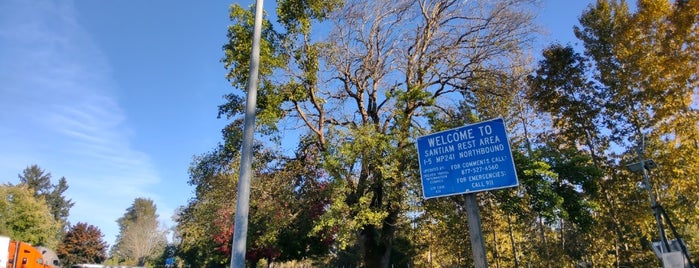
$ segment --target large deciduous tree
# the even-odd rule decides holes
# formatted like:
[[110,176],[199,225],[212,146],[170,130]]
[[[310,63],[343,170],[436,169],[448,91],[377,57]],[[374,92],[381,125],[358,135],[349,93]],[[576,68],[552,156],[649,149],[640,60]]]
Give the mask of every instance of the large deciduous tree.
[[[699,115],[697,98],[699,83],[696,71],[699,67],[699,30],[699,1],[661,1],[639,0],[635,9],[630,8],[626,1],[600,0],[584,11],[580,19],[581,27],[575,27],[575,34],[581,40],[585,50],[583,55],[574,52],[572,47],[554,45],[546,49],[538,70],[531,80],[529,96],[536,104],[539,111],[551,113],[555,134],[552,139],[559,148],[581,148],[581,154],[590,155],[593,164],[605,171],[604,178],[595,182],[598,193],[584,197],[596,205],[598,227],[588,236],[591,244],[585,260],[594,265],[608,265],[647,266],[655,262],[649,246],[649,241],[658,241],[658,231],[651,211],[645,184],[638,188],[641,176],[627,172],[624,165],[638,160],[638,146],[645,147],[640,153],[646,158],[653,158],[659,167],[651,173],[651,186],[659,203],[670,212],[662,221],[666,229],[669,220],[687,226],[697,225],[696,211],[698,185],[695,180],[686,180],[699,174],[698,146],[699,134]],[[696,237],[683,226],[677,233],[691,245],[696,245]],[[614,258],[605,258],[606,251],[612,253]]]
[[[639,0],[633,13],[624,1],[599,1],[579,18],[582,26],[575,29],[576,36],[583,41],[586,55],[596,64],[595,76],[604,89],[603,97],[605,125],[611,132],[611,138],[627,151],[623,156],[610,156],[615,161],[631,162],[638,160],[636,146],[644,146],[643,157],[654,159],[659,167],[651,173],[651,185],[660,204],[671,211],[669,219],[686,226],[696,225],[699,219],[690,215],[696,215],[698,183],[688,179],[699,175],[699,160],[696,156],[699,151],[699,111],[697,106],[698,98],[699,78],[696,71],[699,67],[699,16],[699,3],[695,1],[657,1]],[[658,232],[651,213],[648,208],[636,222],[623,224],[641,231],[620,233],[620,259],[633,265],[641,265],[643,260],[632,250],[640,245],[627,242],[635,240],[658,241]],[[619,189],[627,191],[622,194],[612,192],[610,201],[625,204],[647,200],[647,195],[641,192],[616,187],[611,182],[602,189]],[[616,181],[632,185],[640,176],[626,173],[615,176]],[[698,245],[696,236],[686,232],[683,238],[689,240],[690,245]],[[620,213],[627,211],[629,207],[620,206]]]
[[[432,130],[426,123],[444,111],[457,106],[459,93],[472,91],[471,84],[477,77],[509,67],[502,63],[512,59],[530,38],[532,16],[526,12],[528,1],[346,1],[340,5],[339,1],[301,1],[287,0],[277,4],[281,27],[274,35],[264,35],[262,61],[270,63],[260,73],[262,81],[259,92],[258,109],[262,125],[275,130],[278,126],[299,125],[312,134],[314,143],[320,152],[322,167],[327,171],[333,193],[332,203],[316,226],[317,229],[337,229],[340,248],[356,245],[366,267],[388,267],[398,227],[405,222],[407,193],[418,178],[413,142],[416,136]],[[236,19],[229,33],[230,42],[224,47],[226,54],[225,63],[234,86],[240,87],[246,81],[249,47],[239,44],[250,34],[241,30],[250,28],[250,20]],[[311,28],[322,21],[329,28],[327,38],[315,35]]]
[[87,263],[101,263],[107,258],[107,244],[103,239],[103,234],[98,227],[81,222],[80,222],[75,225],[70,227],[66,234],[57,251],[58,256],[62,261],[63,265],[69,267],[74,264]]
[[[629,8],[625,1],[600,0],[586,9],[575,32],[585,49],[581,54],[572,47],[556,44],[547,47],[535,73],[530,76],[522,50],[531,36],[530,0],[485,1],[366,1],[278,0],[276,24],[264,19],[257,111],[257,130],[247,260],[265,259],[270,266],[276,262],[318,256],[319,264],[329,266],[362,265],[366,267],[409,266],[470,266],[468,234],[464,234],[463,199],[457,196],[434,200],[422,200],[414,141],[417,136],[499,116],[505,118],[512,139],[520,186],[513,190],[490,191],[479,195],[489,262],[503,267],[650,266],[656,262],[648,243],[659,238],[640,176],[627,172],[624,165],[637,160],[634,148],[645,135],[645,158],[653,157],[660,166],[651,173],[654,192],[690,248],[699,247],[696,233],[699,184],[693,179],[699,175],[699,137],[697,105],[698,22],[699,1],[664,1],[638,0],[636,9]],[[226,95],[219,114],[233,121],[224,130],[224,144],[195,160],[189,174],[196,195],[178,215],[179,253],[187,262],[209,267],[227,265],[232,240],[237,162],[241,138],[243,92],[248,81],[253,13],[233,4],[224,61],[230,83],[240,90]],[[289,136],[302,136],[294,154],[272,148],[297,142]],[[303,245],[323,245],[312,249]]]
[[639,133],[654,129],[657,137],[666,134],[677,135],[678,141],[689,142],[696,140],[697,120],[696,106],[692,106],[699,81],[695,71],[699,63],[697,56],[699,34],[696,15],[699,8],[695,1],[678,1],[674,4],[669,1],[660,1],[638,0],[636,12],[631,13],[625,1],[609,1],[600,1],[584,13],[580,20],[582,27],[574,29],[576,36],[584,42],[585,54],[594,61],[596,68],[595,76],[605,88],[605,114],[606,124],[619,142],[634,141]]
[[12,186],[14,185],[0,185],[0,234],[8,236],[15,240],[21,241],[54,249],[59,242],[58,237],[61,226],[52,216],[44,199],[35,197],[33,190],[24,185]]
[[236,178],[227,171],[229,163],[220,161],[218,154],[208,153],[195,159],[190,168],[190,178],[189,183],[195,187],[195,196],[190,199],[187,205],[178,212],[175,218],[179,243],[178,248],[178,255],[187,263],[196,263],[204,267],[219,267],[229,263],[232,234],[233,210],[235,206],[234,189]]
[[126,211],[124,215],[117,220],[120,230],[116,243],[112,251],[120,261],[126,264],[137,265],[142,266],[152,258],[162,253],[166,245],[166,232],[160,228],[158,218],[157,209],[152,200],[144,198],[136,198],[133,203]]
[[[309,146],[301,146],[294,157],[283,157],[277,152],[264,149],[260,144],[256,144],[255,151],[254,179],[251,183],[251,194],[257,198],[251,199],[251,204],[248,244],[246,257],[252,265],[263,259],[270,265],[279,261],[302,260],[312,256],[322,256],[327,253],[332,241],[330,233],[322,231],[312,235],[313,223],[322,212],[329,199],[321,171],[317,168],[315,151]],[[180,238],[179,255],[188,263],[195,263],[207,267],[216,267],[229,263],[231,242],[234,228],[235,186],[237,179],[234,167],[239,164],[236,158],[240,141],[242,128],[236,126],[241,121],[235,121],[224,130],[225,144],[220,146],[216,150],[196,158],[190,169],[190,184],[195,185],[195,197],[181,210],[176,219]],[[222,107],[222,113],[229,114],[228,107]]]

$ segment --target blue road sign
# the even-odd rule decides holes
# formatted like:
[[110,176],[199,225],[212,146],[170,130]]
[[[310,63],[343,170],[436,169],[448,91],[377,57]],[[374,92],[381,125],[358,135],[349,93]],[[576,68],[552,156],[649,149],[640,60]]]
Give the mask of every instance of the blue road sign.
[[431,198],[518,186],[518,181],[513,159],[503,120],[502,118],[495,119],[435,133],[417,138],[417,147],[424,198]]

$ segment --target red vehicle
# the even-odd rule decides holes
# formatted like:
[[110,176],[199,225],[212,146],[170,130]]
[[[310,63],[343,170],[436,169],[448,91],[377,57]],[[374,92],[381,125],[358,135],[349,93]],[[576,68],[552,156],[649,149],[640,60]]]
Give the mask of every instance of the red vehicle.
[[4,236],[0,236],[0,268],[58,268],[60,264],[57,259],[49,260],[44,256],[44,252],[48,253],[49,251],[45,249],[41,251],[35,247],[28,243],[12,240],[8,237]]

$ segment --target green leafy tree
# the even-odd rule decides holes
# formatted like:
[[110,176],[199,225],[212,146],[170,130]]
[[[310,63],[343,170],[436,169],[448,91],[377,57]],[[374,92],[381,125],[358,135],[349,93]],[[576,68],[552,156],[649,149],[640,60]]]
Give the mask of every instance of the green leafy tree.
[[[578,252],[566,251],[570,256],[594,265],[609,266],[646,266],[656,264],[657,260],[650,249],[649,242],[659,240],[657,228],[648,203],[648,196],[643,187],[639,187],[640,176],[629,173],[624,165],[637,160],[637,146],[643,143],[646,147],[644,158],[653,157],[660,167],[652,173],[653,190],[663,207],[670,207],[669,219],[692,226],[694,218],[685,216],[696,213],[693,198],[676,198],[680,196],[694,196],[697,186],[682,179],[697,174],[696,145],[699,119],[696,106],[697,70],[698,5],[696,1],[636,1],[637,5],[633,12],[626,1],[600,0],[583,12],[580,18],[581,26],[573,29],[585,48],[583,56],[568,46],[553,45],[544,51],[544,56],[535,75],[530,80],[529,96],[539,111],[551,114],[554,130],[547,140],[563,155],[545,157],[560,177],[567,176],[566,184],[576,185],[586,175],[571,173],[567,164],[556,168],[561,159],[577,160],[568,151],[581,150],[580,156],[589,155],[592,164],[604,172],[602,178],[578,185],[574,190],[556,187],[566,198],[563,205],[570,209],[589,207],[581,211],[594,209],[594,221],[598,227],[585,233],[583,227],[566,231],[579,237],[589,246],[580,245]],[[683,238],[691,244],[696,243],[693,236],[685,234]],[[568,200],[585,201],[567,204]]]
[[92,263],[96,264],[101,263],[107,258],[107,244],[103,239],[104,236],[98,227],[81,222],[80,222],[75,225],[70,227],[58,248],[57,253],[65,266],[69,267],[74,264],[85,263]]
[[119,258],[119,262],[125,264],[142,266],[148,262],[151,258],[155,258],[160,255],[165,248],[166,244],[166,232],[160,229],[158,219],[157,209],[152,200],[144,198],[136,198],[133,203],[126,211],[124,215],[117,220],[120,230],[116,243],[112,249],[115,256]]
[[[625,1],[598,1],[597,5],[586,11],[580,19],[582,27],[574,29],[576,36],[584,42],[585,52],[594,62],[597,68],[596,76],[601,84],[605,85],[605,100],[609,103],[605,107],[606,125],[619,140],[635,141],[638,134],[651,128],[659,131],[658,135],[675,132],[680,137],[696,132],[696,108],[691,107],[697,82],[694,70],[697,65],[697,33],[696,3],[690,1],[686,4],[679,2],[642,0],[637,2],[637,12],[631,13]],[[684,115],[676,118],[677,113]]]
[[0,185],[0,233],[10,237],[15,240],[21,241],[50,248],[55,248],[58,243],[58,236],[61,226],[52,216],[44,199],[34,197],[32,190],[23,185],[14,186],[12,185]]
[[[655,160],[660,168],[652,173],[654,191],[660,204],[669,208],[671,219],[689,225],[696,224],[696,219],[684,216],[696,213],[696,206],[685,206],[697,202],[694,198],[683,199],[678,196],[696,196],[697,186],[693,183],[687,183],[686,178],[698,175],[696,154],[699,116],[696,105],[696,90],[698,83],[695,70],[699,67],[698,54],[698,19],[696,15],[699,8],[696,1],[637,1],[636,10],[632,13],[624,1],[600,1],[585,12],[580,19],[582,27],[576,29],[575,33],[583,42],[586,54],[596,65],[595,77],[605,88],[605,126],[611,130],[613,140],[626,149],[625,157],[611,156],[617,161],[629,162],[636,161],[636,148],[644,139],[646,148],[644,156]],[[626,237],[618,258],[629,265],[645,265],[654,261],[647,243],[639,244],[625,241],[659,241],[651,211],[632,211],[633,207],[621,206],[620,211],[636,212],[637,221],[625,222],[620,236]],[[626,204],[643,202],[648,196],[638,187],[621,188],[611,185],[603,188],[621,190],[610,194],[615,200],[606,203],[616,202]],[[619,174],[609,171],[617,182],[632,185],[641,178],[637,174]],[[684,238],[695,244],[695,237],[685,235]]]
[[178,255],[187,263],[197,263],[204,267],[221,267],[230,262],[230,250],[232,238],[233,207],[235,206],[235,199],[231,189],[234,189],[236,180],[229,174],[217,174],[207,178],[207,183],[200,181],[197,187],[212,187],[207,194],[199,194],[189,202],[187,206],[183,208],[176,218],[179,238]]
[[[330,243],[317,243],[324,235],[307,235],[313,226],[312,220],[321,215],[323,194],[316,195],[318,184],[313,182],[317,178],[303,174],[317,170],[303,165],[303,160],[278,157],[258,143],[254,147],[256,161],[254,167],[253,194],[262,198],[252,198],[250,220],[247,258],[254,264],[260,259],[266,259],[269,264],[277,260],[304,259],[309,255],[323,254]],[[178,233],[181,237],[178,254],[187,262],[212,267],[228,264],[232,237],[237,177],[236,169],[242,137],[241,133],[243,98],[235,94],[225,95],[227,102],[219,107],[219,117],[224,116],[233,121],[223,130],[224,142],[213,151],[195,159],[190,170],[190,184],[195,186],[195,196],[177,216]],[[262,60],[260,72],[262,81],[258,97],[258,121],[263,128],[263,133],[274,135],[276,128],[273,124],[283,111],[276,105],[282,96],[275,93],[269,76],[275,68],[281,67],[285,56],[279,53],[283,37],[273,30],[270,22],[265,19],[263,23]],[[250,53],[239,53],[250,50],[253,12],[232,4],[230,16],[234,24],[228,28],[229,43],[224,46],[226,56],[223,60],[225,66],[231,70],[227,77],[233,86],[242,88],[247,81],[249,58]],[[292,1],[278,4],[298,12],[305,10],[304,4],[323,5],[326,1],[308,2],[296,7]],[[297,21],[297,17],[291,17],[284,20]],[[285,208],[277,208],[281,201]]]
[[[595,202],[608,197],[607,188],[603,195],[598,195],[604,168],[609,160],[605,152],[609,147],[609,137],[602,134],[601,130],[602,114],[604,103],[599,101],[603,99],[604,92],[590,77],[590,71],[587,59],[574,51],[572,47],[555,44],[543,50],[543,56],[535,75],[529,77],[529,88],[528,97],[540,112],[548,113],[552,119],[553,131],[547,135],[542,157],[548,162],[559,176],[553,187],[564,200],[562,205],[564,210],[559,221],[560,229],[561,252],[578,261],[589,261],[589,253],[594,251],[588,237],[592,235],[590,227],[594,221],[591,215]],[[610,214],[614,219],[608,222],[619,230],[621,220],[616,211]],[[588,241],[581,244],[577,242]]]
[[562,46],[555,43],[543,51],[543,56],[535,75],[530,77],[528,98],[533,101],[539,111],[549,113],[552,118],[554,128],[561,131],[554,138],[559,139],[557,143],[572,147],[584,146],[598,165],[603,163],[603,151],[608,148],[608,142],[602,134],[599,126],[602,121],[601,114],[604,106],[600,101],[602,96],[596,84],[589,78],[588,62],[583,56],[575,52],[571,46]]
[[[389,2],[348,1],[342,3],[331,1],[283,1],[277,6],[282,28],[278,32],[283,41],[261,57],[282,56],[283,61],[269,67],[277,67],[278,72],[262,72],[261,97],[258,108],[262,126],[299,122],[312,134],[316,147],[322,152],[321,165],[328,172],[333,199],[328,209],[316,226],[317,230],[337,229],[340,249],[355,246],[360,251],[363,265],[370,267],[386,267],[392,258],[393,243],[400,225],[404,223],[407,186],[417,179],[415,152],[411,140],[430,127],[417,124],[453,104],[449,99],[450,93],[470,90],[469,82],[484,71],[501,67],[496,59],[505,58],[522,45],[530,32],[531,16],[514,7],[528,4],[522,1],[484,5],[463,1]],[[243,81],[247,63],[238,56],[249,54],[249,47],[226,45],[226,62],[234,81]],[[311,27],[319,22],[327,22],[332,27],[327,39],[314,38]],[[232,45],[240,40],[229,35]],[[277,44],[269,40],[264,44]]]
[[255,264],[255,258],[265,259],[268,265],[283,261],[304,260],[305,258],[323,256],[328,253],[334,241],[331,230],[313,231],[315,221],[319,219],[330,200],[330,192],[327,187],[327,178],[317,164],[317,150],[301,145],[294,158],[276,159],[277,164],[268,171],[261,173],[252,185],[251,195],[256,196],[255,200],[251,202],[252,213],[250,219],[250,236],[251,242],[248,248],[247,256]]
[[71,199],[67,199],[65,195],[65,191],[69,188],[67,181],[65,177],[61,177],[58,182],[59,183],[52,186],[52,191],[46,197],[47,203],[50,207],[53,217],[67,225],[69,224],[68,219],[69,213],[71,208],[73,207],[74,203]]
[[[178,238],[179,242],[177,254],[186,263],[195,263],[203,267],[221,267],[230,263],[230,257],[233,229],[237,175],[234,170],[240,156],[238,152],[242,139],[242,120],[235,119],[222,131],[224,142],[212,151],[197,157],[193,160],[189,170],[189,184],[194,186],[194,196],[189,201],[178,213],[176,217]],[[240,103],[233,101],[234,94],[225,97],[232,102],[219,107],[219,116],[229,116],[242,108]],[[256,151],[260,146],[255,146]]]
[[[317,235],[310,235],[314,220],[318,218],[329,198],[323,190],[325,186],[318,175],[323,172],[314,167],[316,156],[311,155],[314,151],[308,146],[301,148],[295,158],[279,158],[276,153],[265,151],[258,143],[256,151],[255,173],[251,188],[252,194],[255,198],[251,200],[248,244],[246,257],[252,265],[263,259],[268,265],[281,261],[302,260],[310,256],[324,255],[331,244],[330,234],[323,232]],[[208,267],[215,267],[229,263],[230,252],[233,230],[236,173],[231,169],[236,165],[237,147],[230,145],[240,142],[239,128],[230,127],[224,132],[226,143],[214,151],[197,158],[190,169],[190,183],[195,186],[196,195],[177,216],[178,231],[181,241],[178,254],[188,263],[196,263]],[[272,165],[266,163],[277,163]]]

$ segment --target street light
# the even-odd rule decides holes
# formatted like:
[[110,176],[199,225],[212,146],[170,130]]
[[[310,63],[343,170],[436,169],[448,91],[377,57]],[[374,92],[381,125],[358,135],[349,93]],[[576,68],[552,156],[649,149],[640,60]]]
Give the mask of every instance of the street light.
[[644,180],[644,185],[649,195],[650,202],[659,232],[661,241],[660,249],[661,253],[669,252],[670,247],[666,239],[665,232],[661,222],[660,207],[657,205],[651,189],[649,177],[649,173],[650,169],[656,168],[657,164],[651,159],[644,160],[642,155],[643,151],[643,144],[637,148],[639,160],[640,161],[625,165],[631,172],[638,173],[642,173]]
[[[651,159],[643,159],[644,139],[642,135],[641,144],[637,149],[639,161],[626,165],[631,172],[638,173],[642,173],[644,180],[644,185],[648,193],[653,212],[659,232],[661,241],[651,243],[654,252],[663,262],[663,267],[696,267],[691,263],[691,259],[688,251],[682,240],[679,236],[675,228],[662,207],[657,203],[651,189],[649,175],[650,170],[656,168],[657,164]],[[666,220],[675,237],[672,241],[668,242],[665,233],[661,220],[661,213]]]
[[643,171],[642,168],[644,165],[647,170],[653,169],[657,167],[657,165],[652,159],[648,159],[641,162],[636,162],[626,165],[629,170],[635,173],[640,173]]

